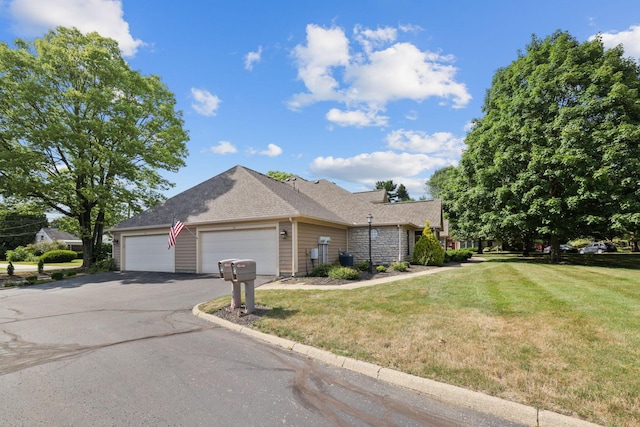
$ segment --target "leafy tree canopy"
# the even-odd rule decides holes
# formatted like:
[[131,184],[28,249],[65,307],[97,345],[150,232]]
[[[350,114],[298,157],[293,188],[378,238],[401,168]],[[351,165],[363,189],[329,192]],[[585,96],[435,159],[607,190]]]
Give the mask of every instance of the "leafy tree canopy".
[[4,253],[7,250],[12,250],[19,246],[25,246],[35,241],[35,236],[40,229],[47,226],[48,222],[45,214],[42,209],[35,204],[31,203],[20,203],[10,200],[5,200],[0,205],[0,252]]
[[483,106],[484,117],[478,120],[466,139],[467,148],[462,157],[454,193],[455,200],[449,208],[454,227],[467,227],[478,235],[517,238],[526,241],[537,235],[552,242],[552,257],[557,260],[559,242],[575,236],[609,237],[618,230],[640,230],[640,139],[640,70],[637,63],[624,57],[622,47],[606,50],[599,38],[581,44],[566,32],[557,32],[543,40],[534,37],[524,53],[508,66],[497,71]]
[[442,199],[445,194],[447,188],[451,186],[455,173],[455,166],[446,166],[448,167],[441,168],[435,171],[430,178],[430,179],[425,182],[427,192],[432,199]]
[[267,176],[268,176],[275,179],[280,181],[284,181],[287,179],[292,177],[293,175],[294,174],[280,171],[268,171]]
[[32,42],[16,39],[14,48],[0,42],[0,189],[0,193],[26,199],[37,199],[42,205],[76,221],[83,241],[84,265],[89,267],[93,259],[93,248],[101,240],[104,229],[118,222],[124,212],[141,210],[158,202],[162,197],[160,192],[173,186],[159,174],[159,170],[176,171],[185,164],[187,135],[173,95],[157,76],[144,76],[130,69],[121,56],[117,42],[94,33],[85,35],[76,30],[61,27]]
[[404,201],[408,201],[412,200],[406,188],[403,184],[398,185],[393,182],[393,180],[386,181],[377,181],[374,187],[378,190],[383,189],[386,191],[388,200],[391,202]]

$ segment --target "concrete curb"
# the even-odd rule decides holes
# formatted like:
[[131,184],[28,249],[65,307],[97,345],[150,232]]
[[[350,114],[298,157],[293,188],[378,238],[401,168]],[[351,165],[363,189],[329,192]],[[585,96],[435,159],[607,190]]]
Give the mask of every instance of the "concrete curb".
[[538,422],[540,426],[577,427],[597,427],[598,425],[572,417],[544,410],[539,411],[535,408],[462,388],[415,376],[402,372],[353,359],[289,340],[260,332],[245,326],[238,325],[216,316],[199,311],[199,304],[193,308],[192,312],[195,316],[237,332],[279,347],[302,354],[330,365],[350,370],[385,382],[421,393],[446,403],[461,407],[466,407],[484,413],[493,415],[513,422],[526,423],[533,426]]

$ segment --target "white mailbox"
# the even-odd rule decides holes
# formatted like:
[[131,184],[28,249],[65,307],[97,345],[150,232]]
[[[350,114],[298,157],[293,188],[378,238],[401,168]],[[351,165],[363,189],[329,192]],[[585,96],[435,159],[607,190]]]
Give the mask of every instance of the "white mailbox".
[[218,266],[221,279],[222,278],[226,281],[232,281],[234,280],[232,270],[232,262],[236,261],[236,259],[225,259],[227,260],[222,260],[218,261]]
[[231,262],[232,276],[234,281],[243,282],[247,282],[256,280],[256,264],[255,260],[245,259],[235,260]]

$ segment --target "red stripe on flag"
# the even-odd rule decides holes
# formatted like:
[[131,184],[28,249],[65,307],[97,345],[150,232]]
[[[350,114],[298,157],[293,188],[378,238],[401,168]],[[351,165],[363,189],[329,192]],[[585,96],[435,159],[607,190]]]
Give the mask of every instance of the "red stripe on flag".
[[168,249],[175,245],[177,236],[178,236],[185,226],[182,222],[178,220],[179,221],[175,221],[174,225],[170,228],[168,244]]

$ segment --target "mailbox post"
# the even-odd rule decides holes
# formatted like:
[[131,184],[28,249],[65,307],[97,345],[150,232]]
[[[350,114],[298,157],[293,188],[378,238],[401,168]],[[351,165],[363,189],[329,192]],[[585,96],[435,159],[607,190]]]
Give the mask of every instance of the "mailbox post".
[[241,259],[239,260],[234,260],[231,264],[233,282],[238,284],[238,290],[240,287],[240,283],[245,283],[246,312],[249,313],[255,311],[255,290],[256,268],[256,263],[254,260],[246,259]]
[[251,314],[255,309],[255,290],[256,268],[256,261],[249,259],[227,259],[218,261],[220,277],[227,281],[232,282],[232,303],[234,302],[239,306],[241,302],[241,283],[245,283],[246,312]]
[[218,262],[220,277],[227,281],[232,282],[232,306],[234,302],[239,306],[241,302],[241,283],[234,280],[232,269],[232,263],[237,259],[225,259]]

